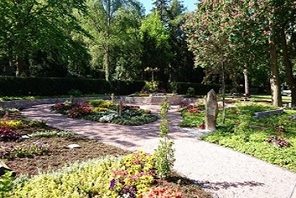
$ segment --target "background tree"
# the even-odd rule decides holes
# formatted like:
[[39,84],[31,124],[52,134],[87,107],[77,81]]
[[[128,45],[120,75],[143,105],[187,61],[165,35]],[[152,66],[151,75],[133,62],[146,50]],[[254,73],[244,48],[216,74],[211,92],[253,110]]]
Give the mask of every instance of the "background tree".
[[49,55],[53,52],[57,53],[59,58],[58,59],[74,67],[76,63],[81,63],[80,59],[75,58],[77,53],[86,55],[86,51],[82,44],[74,41],[71,35],[74,32],[83,32],[73,14],[73,10],[85,11],[84,0],[66,0],[62,2],[58,1],[40,0],[39,1],[33,0],[24,1],[14,0],[4,0],[0,2],[0,21],[1,26],[0,37],[0,49],[2,58],[9,60],[9,65],[16,68],[16,76],[26,75],[27,77],[30,73],[30,60],[38,53],[42,53],[47,60]]
[[139,33],[139,29],[143,12],[141,6],[137,1],[109,0],[88,0],[87,3],[88,13],[81,17],[81,24],[89,33],[91,37],[85,37],[84,39],[87,44],[90,53],[92,57],[92,61],[91,62],[94,69],[103,66],[105,74],[105,79],[108,81],[112,79],[112,75],[115,74],[114,77],[118,79],[126,77],[131,80],[136,75],[135,70],[138,66],[140,60],[141,46]]
[[169,41],[169,33],[165,27],[159,16],[158,12],[152,12],[147,18],[143,20],[141,27],[141,32],[143,47],[143,51],[142,58],[143,68],[150,68],[159,70],[158,80],[160,80],[160,76],[162,81],[166,82],[168,78],[167,70],[171,57]]

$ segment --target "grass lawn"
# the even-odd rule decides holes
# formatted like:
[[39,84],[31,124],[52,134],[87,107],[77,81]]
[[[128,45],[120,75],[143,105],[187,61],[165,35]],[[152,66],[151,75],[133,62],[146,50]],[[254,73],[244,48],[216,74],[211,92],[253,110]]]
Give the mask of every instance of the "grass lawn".
[[[296,172],[296,120],[291,118],[292,115],[296,115],[296,110],[285,110],[285,113],[279,116],[273,116],[266,118],[257,119],[253,118],[254,113],[256,112],[274,109],[274,107],[267,105],[260,105],[256,104],[246,105],[241,104],[236,107],[228,108],[226,111],[226,124],[221,124],[221,113],[219,113],[218,124],[218,128],[216,132],[202,138],[206,141],[224,146],[256,157],[263,160],[280,166]],[[196,113],[189,113],[186,109],[182,113],[183,119],[182,126],[188,126],[195,127],[201,124],[204,119],[204,112]]]

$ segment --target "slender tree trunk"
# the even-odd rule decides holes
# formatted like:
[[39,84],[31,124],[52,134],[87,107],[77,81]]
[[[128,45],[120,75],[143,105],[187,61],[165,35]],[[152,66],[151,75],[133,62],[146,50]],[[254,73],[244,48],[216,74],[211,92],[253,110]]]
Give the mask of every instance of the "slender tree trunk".
[[17,56],[15,60],[16,72],[16,77],[24,76],[28,76],[29,72],[27,71],[29,70],[25,60],[19,56]]
[[222,82],[222,106],[223,110],[222,117],[222,122],[224,125],[226,117],[225,101],[225,86],[226,88],[225,81],[225,67],[224,63],[225,64],[223,60],[222,65],[222,80],[221,78]]
[[245,68],[243,72],[244,76],[244,84],[245,92],[244,94],[246,99],[249,98],[250,94],[249,83],[248,74],[248,70],[246,65]]
[[273,31],[274,31],[272,28],[271,32],[272,31],[269,41],[270,53],[270,61],[271,73],[270,80],[272,96],[272,104],[277,107],[283,106],[282,105],[282,101],[280,83],[279,74],[279,70],[277,60],[277,53],[275,41],[275,37]]
[[281,38],[283,54],[283,61],[285,69],[286,78],[286,82],[288,86],[291,91],[291,95],[292,99],[291,106],[294,107],[296,106],[296,78],[293,74],[293,65],[291,61],[288,47],[287,42],[286,35],[283,29],[281,33]]
[[104,59],[105,75],[105,79],[106,81],[110,81],[110,52],[109,47],[107,44],[105,51]]
[[106,12],[107,10],[107,21],[106,38],[107,42],[106,45],[104,57],[105,76],[105,80],[108,81],[110,81],[111,78],[110,77],[111,66],[110,65],[110,38],[111,34],[110,30],[111,22],[111,4],[111,0],[108,0],[107,5]]

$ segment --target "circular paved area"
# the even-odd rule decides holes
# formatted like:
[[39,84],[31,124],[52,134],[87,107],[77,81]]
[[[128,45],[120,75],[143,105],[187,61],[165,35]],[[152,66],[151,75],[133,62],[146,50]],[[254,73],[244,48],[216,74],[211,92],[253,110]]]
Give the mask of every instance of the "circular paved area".
[[[207,191],[213,193],[214,197],[229,198],[296,198],[293,192],[296,182],[296,174],[276,166],[267,163],[247,155],[242,154],[226,148],[198,140],[200,133],[197,131],[182,129],[178,126],[181,118],[177,110],[178,106],[172,106],[168,116],[170,120],[170,135],[175,143],[175,154],[176,160],[174,168],[178,173],[196,181]],[[49,110],[49,105],[38,105],[21,112],[26,116],[32,119],[46,121],[48,125],[64,130],[68,130],[91,138],[96,138],[107,144],[114,145],[127,150],[143,150],[147,152],[152,152],[157,147],[158,141],[159,121],[141,126],[123,126],[111,124],[105,124],[83,120],[73,119],[54,113]],[[143,106],[141,107],[157,112],[159,111],[159,106]]]

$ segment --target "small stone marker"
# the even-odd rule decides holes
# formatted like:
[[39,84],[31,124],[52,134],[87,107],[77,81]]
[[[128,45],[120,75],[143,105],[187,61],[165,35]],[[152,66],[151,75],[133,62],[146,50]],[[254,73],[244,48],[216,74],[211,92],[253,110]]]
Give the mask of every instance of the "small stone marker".
[[4,175],[6,172],[13,172],[4,162],[0,160],[0,176]]
[[282,109],[276,109],[278,110],[265,111],[259,112],[255,112],[254,114],[254,118],[258,119],[268,117],[275,115],[279,115],[283,113],[285,111]]
[[72,149],[81,148],[81,146],[77,144],[71,144],[67,146],[67,148]]
[[296,115],[293,115],[289,117],[291,120],[296,120]]
[[22,135],[21,139],[30,139],[30,136],[26,135]]
[[216,129],[216,123],[218,112],[218,103],[216,94],[214,90],[213,89],[208,92],[205,102],[206,113],[205,118],[205,129],[209,131],[215,131]]

